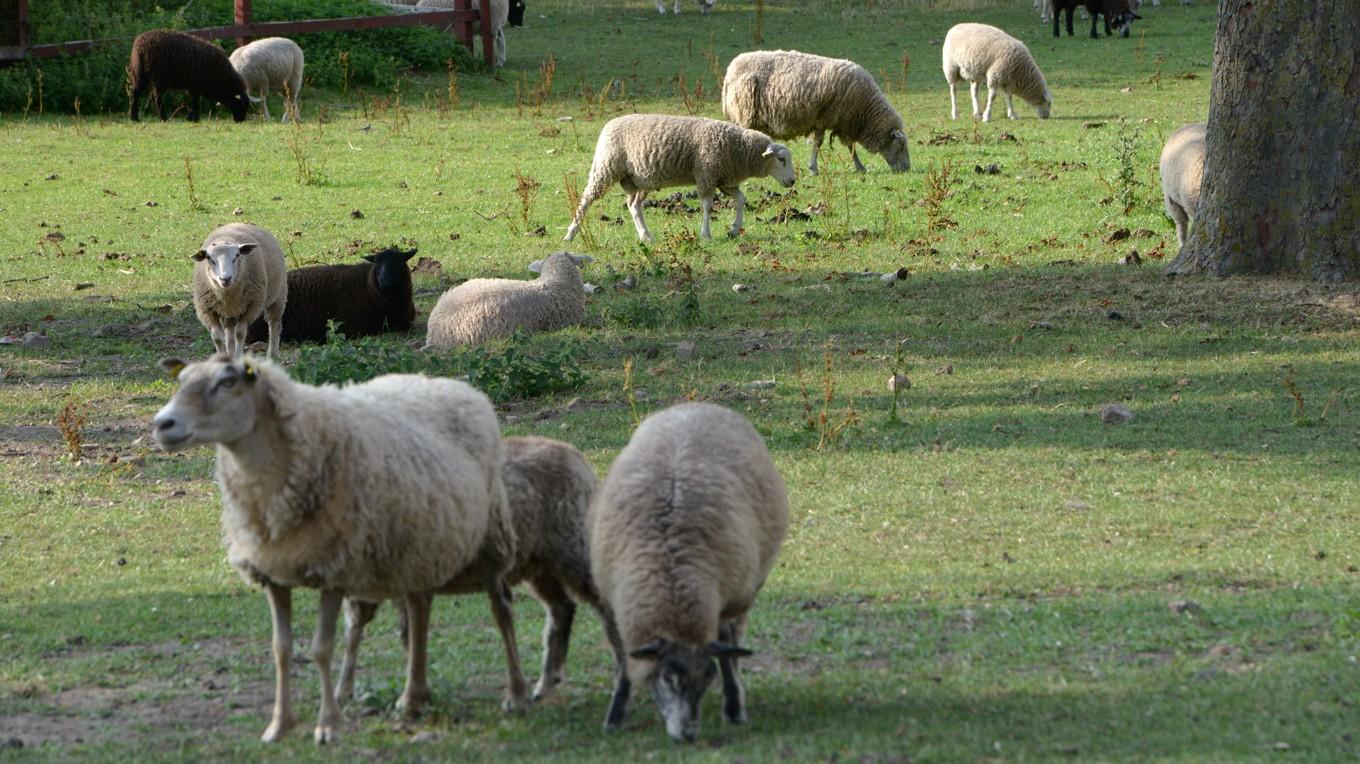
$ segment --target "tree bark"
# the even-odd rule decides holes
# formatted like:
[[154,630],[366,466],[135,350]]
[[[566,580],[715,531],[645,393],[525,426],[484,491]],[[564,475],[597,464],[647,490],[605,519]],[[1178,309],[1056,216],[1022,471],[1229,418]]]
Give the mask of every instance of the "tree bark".
[[1205,170],[1199,203],[1186,244],[1167,271],[1174,273],[1205,272],[1216,274],[1296,272],[1328,283],[1360,277],[1360,97],[1360,10],[1354,0],[1221,0],[1219,7],[1207,132]]

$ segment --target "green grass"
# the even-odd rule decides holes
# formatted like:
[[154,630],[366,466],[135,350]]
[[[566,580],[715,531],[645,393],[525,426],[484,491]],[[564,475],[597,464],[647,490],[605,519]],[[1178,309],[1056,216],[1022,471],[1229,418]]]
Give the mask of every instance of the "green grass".
[[[1165,135],[1206,113],[1214,24],[1212,4],[1147,6],[1131,40],[1052,37],[1025,3],[829,2],[767,5],[764,45],[851,56],[884,79],[912,137],[912,171],[894,176],[871,154],[860,177],[840,145],[824,148],[822,177],[802,176],[791,198],[765,197],[774,184],[753,180],[745,236],[697,243],[698,215],[646,211],[658,244],[637,246],[617,190],[591,209],[588,280],[601,285],[585,327],[568,331],[589,379],[579,391],[503,405],[505,432],[560,437],[582,448],[602,474],[631,431],[623,365],[632,357],[641,414],[693,395],[745,412],[765,436],[792,495],[793,521],[781,558],[751,618],[750,726],[725,728],[711,698],[698,746],[670,744],[644,691],[621,734],[600,734],[611,670],[595,616],[581,617],[560,696],[520,717],[501,717],[502,656],[482,599],[441,600],[432,639],[435,712],[411,726],[393,722],[402,660],[390,613],[381,614],[366,648],[359,699],[337,750],[315,750],[305,727],[275,749],[259,744],[272,691],[267,604],[224,564],[209,449],[171,456],[151,451],[145,425],[174,389],[154,368],[160,355],[203,356],[211,347],[189,304],[190,254],[214,225],[243,218],[277,232],[293,264],[352,261],[357,250],[403,241],[442,264],[442,275],[417,275],[421,315],[455,278],[528,275],[526,264],[558,248],[569,217],[563,178],[582,186],[602,119],[630,111],[687,112],[681,78],[695,112],[720,117],[713,69],[752,45],[751,4],[722,0],[712,14],[659,18],[646,0],[531,3],[527,28],[508,30],[510,65],[497,76],[461,74],[453,107],[446,73],[411,75],[398,90],[303,91],[303,125],[160,122],[6,114],[0,121],[0,335],[45,330],[50,349],[0,347],[0,741],[16,735],[30,744],[0,756],[42,760],[397,759],[816,761],[1336,761],[1356,758],[1360,464],[1355,291],[1290,280],[1166,278],[1159,271],[1176,242],[1161,208],[1156,162]],[[989,20],[1023,37],[1043,67],[1055,97],[1054,118],[951,123],[938,57],[945,30],[960,20]],[[85,459],[72,462],[55,423],[68,402],[84,413]],[[535,675],[541,614],[527,597],[516,607],[526,663]],[[887,382],[901,340],[910,387],[893,422]],[[923,202],[927,174],[952,166],[934,221]],[[315,671],[298,665],[298,713],[315,713]],[[906,267],[913,275],[892,287],[850,274]],[[1120,135],[1133,136],[1132,186],[1120,186]],[[1098,409],[1118,401],[1135,411],[1132,423],[1103,425]],[[526,215],[515,192],[517,172],[542,184]],[[787,225],[768,221],[784,208],[826,210]],[[831,425],[854,420],[825,445],[815,425],[824,409]],[[542,61],[556,61],[551,93],[537,105]],[[315,599],[302,595],[297,633],[308,633]],[[674,357],[680,340],[697,343],[693,359]],[[1141,267],[1118,264],[1131,248],[1145,256]],[[801,167],[808,147],[789,142]]]

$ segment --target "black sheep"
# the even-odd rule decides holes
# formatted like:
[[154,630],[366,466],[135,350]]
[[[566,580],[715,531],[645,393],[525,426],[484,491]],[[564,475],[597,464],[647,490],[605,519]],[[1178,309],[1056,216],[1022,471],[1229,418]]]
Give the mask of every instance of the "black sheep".
[[1105,34],[1112,37],[1112,22],[1121,37],[1129,37],[1132,20],[1143,18],[1132,11],[1129,0],[1051,0],[1053,12],[1053,34],[1060,37],[1059,24],[1059,12],[1066,10],[1066,26],[1069,37],[1074,34],[1072,18],[1075,8],[1080,5],[1084,5],[1091,17],[1091,38],[1098,38],[1097,27],[1097,16],[1103,15],[1105,19]]
[[[418,251],[390,248],[364,257],[367,263],[359,264],[314,266],[292,270],[287,273],[288,298],[282,320],[282,339],[295,342],[326,342],[328,321],[336,320],[343,335],[350,338],[392,331],[407,332],[415,317],[410,271],[406,263]],[[267,338],[267,327],[264,321],[257,321],[250,326],[247,343]]]
[[221,48],[205,40],[185,33],[168,30],[151,30],[141,34],[134,40],[128,68],[131,82],[131,102],[129,115],[132,121],[139,121],[139,103],[147,88],[151,86],[160,117],[164,121],[168,116],[165,95],[172,90],[186,90],[190,96],[189,121],[198,121],[200,95],[207,96],[230,109],[236,122],[244,122],[250,105],[246,84]]
[[525,0],[511,0],[508,13],[508,21],[509,25],[517,27],[522,27],[524,22],[524,14],[526,9]]

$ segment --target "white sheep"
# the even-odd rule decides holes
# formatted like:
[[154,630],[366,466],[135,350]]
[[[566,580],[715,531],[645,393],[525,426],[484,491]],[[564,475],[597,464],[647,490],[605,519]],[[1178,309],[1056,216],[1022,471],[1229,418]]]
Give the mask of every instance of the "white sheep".
[[[509,0],[490,0],[491,29],[494,36],[494,50],[496,66],[500,67],[506,64],[506,40],[504,29],[509,17]],[[418,8],[433,9],[454,9],[454,0],[420,0],[416,4]],[[479,9],[479,4],[474,0],[473,7]]]
[[628,656],[627,673],[616,688],[606,720],[607,730],[622,722],[632,682],[649,686],[672,739],[688,742],[697,738],[701,697],[714,677],[713,658],[722,672],[723,717],[733,723],[746,722],[744,691],[739,679],[737,659],[752,654],[739,646],[748,612],[772,567],[789,522],[786,491],[760,436],[744,417],[720,406],[687,402],[659,412],[645,419],[615,461],[591,505],[591,558],[594,581],[618,627]]
[[281,37],[269,37],[257,40],[236,49],[230,55],[231,64],[246,82],[251,101],[260,103],[264,120],[269,118],[268,97],[271,89],[279,90],[284,97],[282,121],[288,121],[290,111],[300,119],[299,95],[303,83],[304,57],[302,49],[292,40]]
[[440,298],[428,317],[426,348],[478,344],[494,338],[508,336],[521,329],[531,332],[553,331],[578,324],[584,319],[585,293],[579,267],[594,260],[590,256],[559,252],[529,265],[530,270],[541,273],[537,279],[530,281],[506,279],[472,279],[448,290]]
[[[543,666],[531,699],[537,701],[548,697],[562,678],[577,601],[583,601],[595,608],[603,620],[605,633],[615,654],[617,671],[621,677],[625,664],[621,639],[601,603],[590,576],[590,561],[586,522],[588,507],[596,482],[593,469],[579,451],[566,443],[539,437],[505,438],[505,460],[501,470],[516,541],[512,561],[503,581],[509,586],[525,581],[546,612]],[[350,599],[346,601],[346,650],[338,694],[341,703],[351,697],[359,647],[365,626],[376,613],[377,604]],[[480,592],[483,580],[462,576],[439,590],[445,593]]]
[[856,152],[856,143],[883,156],[894,172],[906,172],[910,166],[908,139],[903,130],[903,119],[879,88],[872,75],[853,61],[782,50],[741,53],[730,62],[724,77],[722,92],[723,112],[729,120],[748,128],[763,131],[779,141],[812,133],[812,153],[809,170],[814,174],[818,173],[817,158],[826,131],[848,146],[857,171],[866,171]]
[[237,359],[244,353],[244,342],[250,323],[264,314],[268,325],[268,357],[278,352],[282,318],[287,296],[286,260],[277,239],[263,228],[245,223],[230,223],[213,230],[204,241],[202,247],[190,257],[196,262],[193,274],[193,294],[195,310],[200,321],[210,332],[215,350]]
[[983,122],[990,121],[994,99],[999,89],[1006,94],[1007,117],[1014,119],[1013,95],[1018,95],[1035,107],[1038,116],[1046,120],[1051,113],[1052,98],[1043,75],[1029,50],[1020,40],[993,26],[975,23],[962,23],[951,28],[945,38],[942,50],[943,73],[950,87],[951,119],[958,119],[955,84],[962,79],[970,82],[974,118],[979,115],[978,84],[985,81],[988,91],[985,111],[981,114]]
[[1192,123],[1182,126],[1170,135],[1160,157],[1160,173],[1166,213],[1174,221],[1178,245],[1183,248],[1190,223],[1198,205],[1203,177],[1206,152],[1206,123]]
[[343,718],[333,696],[330,670],[337,618],[344,596],[378,600],[404,596],[411,616],[407,685],[398,705],[414,714],[431,696],[425,674],[430,591],[462,574],[477,557],[497,517],[506,518],[505,493],[500,477],[503,449],[494,410],[486,396],[463,382],[412,375],[387,375],[365,383],[338,388],[303,385],[269,362],[219,355],[194,365],[167,358],[161,366],[180,381],[178,392],[153,418],[153,436],[162,450],[175,451],[201,444],[217,444],[216,475],[222,499],[222,521],[228,561],[247,581],[263,585],[272,609],[276,692],[272,719],[262,738],[267,742],[280,739],[294,724],[290,685],[292,639],[291,594],[294,587],[318,588],[321,600],[312,654],[320,675],[321,702],[314,738],[319,743],[334,741]]
[[[699,0],[701,13],[705,15],[711,11],[717,0]],[[655,2],[658,13],[664,15],[666,11],[664,0],[655,0]],[[677,15],[681,13],[681,0],[674,0],[673,7],[673,13]]]
[[735,220],[728,234],[735,237],[742,231],[745,199],[739,184],[750,178],[770,176],[787,188],[796,182],[789,150],[763,133],[709,118],[643,114],[632,114],[609,120],[599,135],[588,180],[565,239],[573,240],[590,205],[617,182],[628,195],[627,206],[641,241],[653,240],[642,217],[646,194],[665,187],[694,184],[702,206],[701,238],[711,240],[710,221],[716,190],[721,190],[735,200]]

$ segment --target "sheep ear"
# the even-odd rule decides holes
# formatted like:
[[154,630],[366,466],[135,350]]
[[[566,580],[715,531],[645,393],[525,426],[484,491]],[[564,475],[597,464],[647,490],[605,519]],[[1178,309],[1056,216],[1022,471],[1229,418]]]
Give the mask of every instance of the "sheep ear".
[[541,273],[544,260],[540,259],[534,261],[529,264],[528,270],[535,273]]
[[764,151],[761,156],[765,157],[774,156],[775,152],[774,144],[770,144]]
[[1135,13],[1132,14],[1133,19],[1140,20],[1142,20],[1143,17]]
[[581,255],[569,253],[567,254],[578,267],[593,262],[593,257],[586,255]]
[[891,137],[895,140],[902,140],[904,143],[907,139],[904,132],[900,130],[894,130]]
[[751,657],[754,653],[750,650],[718,641],[710,642],[706,649],[710,656],[721,658],[726,657]]
[[659,657],[661,651],[665,646],[665,641],[660,639],[656,639],[635,649],[629,653],[630,657],[637,659],[655,659]]
[[205,250],[201,249],[191,255],[191,259],[195,261],[201,261],[206,260],[208,256]]
[[253,96],[248,96],[249,103],[258,104],[263,100],[261,98]]
[[398,250],[399,254],[401,254],[404,261],[408,261],[417,254],[418,250],[416,247],[412,249],[407,251]]
[[160,368],[173,380],[178,380],[180,374],[187,364],[183,360],[176,358],[162,358],[159,362]]
[[378,263],[377,255],[365,255],[361,257],[364,260],[371,263]]
[[255,250],[258,244],[254,243],[241,243],[238,248],[238,254],[243,255],[249,254]]

